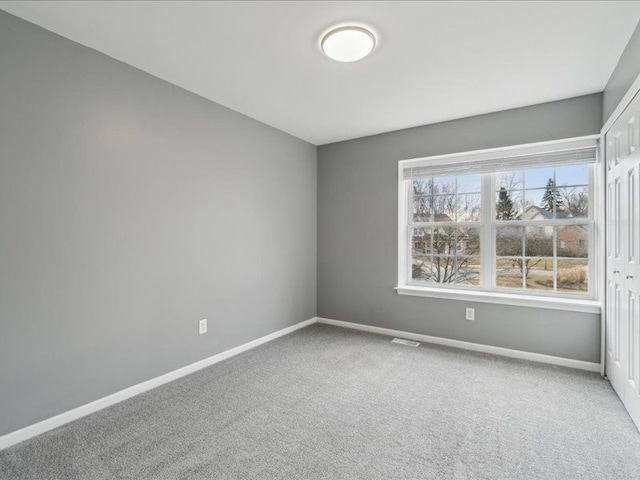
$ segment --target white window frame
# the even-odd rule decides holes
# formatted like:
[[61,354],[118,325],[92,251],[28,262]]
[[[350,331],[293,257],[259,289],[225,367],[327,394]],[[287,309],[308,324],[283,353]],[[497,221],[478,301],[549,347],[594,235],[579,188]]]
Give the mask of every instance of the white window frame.
[[[592,135],[582,137],[529,144],[398,161],[398,282],[395,288],[398,294],[522,306],[592,313],[600,313],[598,272],[602,269],[599,260],[602,243],[598,236],[601,211],[599,206],[603,192],[602,181],[600,177],[599,159],[589,171],[589,219],[577,219],[572,223],[589,225],[589,292],[579,298],[573,295],[504,289],[494,287],[495,283],[495,232],[495,175],[482,175],[482,200],[481,225],[491,225],[481,229],[481,264],[482,288],[459,285],[439,285],[419,286],[410,284],[411,239],[409,233],[410,218],[411,180],[404,178],[404,171],[408,168],[424,165],[454,166],[458,163],[478,162],[499,158],[592,147],[596,148],[600,135]],[[518,225],[539,226],[540,221],[522,221],[513,223]],[[545,226],[551,225],[555,221],[545,221]]]

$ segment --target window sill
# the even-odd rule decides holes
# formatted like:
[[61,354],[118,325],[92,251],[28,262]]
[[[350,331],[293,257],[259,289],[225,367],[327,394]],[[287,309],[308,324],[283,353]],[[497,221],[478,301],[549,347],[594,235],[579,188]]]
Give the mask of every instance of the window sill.
[[523,295],[503,293],[437,288],[409,286],[394,287],[399,295],[408,295],[444,299],[459,300],[476,302],[518,306],[588,313],[601,313],[601,305],[599,301],[553,297],[538,297]]

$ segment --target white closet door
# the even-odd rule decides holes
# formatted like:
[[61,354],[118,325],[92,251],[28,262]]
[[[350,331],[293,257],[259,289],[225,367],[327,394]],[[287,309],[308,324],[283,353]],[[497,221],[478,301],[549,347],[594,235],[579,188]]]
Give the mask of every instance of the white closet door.
[[636,425],[640,428],[640,95],[637,95],[606,135],[607,187],[607,289],[606,372],[614,388],[630,413]]
[[618,395],[622,398],[624,390],[624,350],[623,346],[624,318],[622,297],[623,285],[623,249],[624,227],[622,206],[623,202],[623,193],[622,168],[619,155],[620,146],[624,139],[622,133],[615,123],[606,136],[607,186],[607,285],[606,300],[607,318],[606,339],[606,373]]
[[624,286],[623,299],[626,304],[624,310],[626,316],[627,336],[626,334],[627,366],[625,385],[625,392],[623,400],[635,422],[640,427],[640,259],[640,101],[635,101],[631,106],[636,108],[627,124],[628,130],[629,154],[622,163],[625,184],[626,202],[623,208],[627,222],[626,227],[626,253],[623,284]]

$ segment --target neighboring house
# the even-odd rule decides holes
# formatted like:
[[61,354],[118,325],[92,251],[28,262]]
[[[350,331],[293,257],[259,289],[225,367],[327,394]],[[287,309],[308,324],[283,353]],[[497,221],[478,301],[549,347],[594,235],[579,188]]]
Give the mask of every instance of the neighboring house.
[[416,232],[412,237],[412,255],[419,255],[427,253],[427,241],[428,239],[425,230],[420,230],[420,233]]
[[[559,226],[557,232],[557,257],[587,257],[588,251],[588,231],[586,227],[582,225]],[[549,220],[553,219],[553,213],[535,205],[531,205],[526,208],[522,217],[525,220]],[[534,235],[542,236],[550,238],[553,236],[553,226],[541,226],[539,227],[534,227]],[[561,219],[572,218],[567,212],[556,212],[556,219]]]
[[[588,257],[588,229],[582,225],[557,226],[557,257]],[[439,245],[437,254],[444,255],[454,255],[454,232],[453,227],[436,228],[436,235],[435,244]],[[475,231],[458,229],[458,254],[477,255],[479,250],[479,238],[468,233]],[[430,240],[429,227],[417,231],[412,237],[412,255],[423,255],[430,253],[429,248]],[[553,214],[538,206],[532,205],[526,208],[521,218],[528,220],[553,220]],[[548,256],[551,252],[554,226],[542,225],[538,227],[533,227],[533,236],[548,239]],[[436,222],[446,222],[451,221],[451,217],[446,214],[438,214],[434,217]],[[572,217],[564,212],[556,212],[556,219],[564,219]]]
[[[476,232],[476,229],[467,229],[456,227],[446,226],[448,227],[435,228],[435,242],[438,247],[438,251],[433,253],[441,255],[454,255],[455,253],[463,255],[477,255],[479,251],[479,236],[470,234],[469,232]],[[429,245],[431,241],[429,228],[419,230],[412,235],[412,255],[423,255],[429,253]],[[451,217],[446,214],[435,214],[435,222],[448,222],[452,221]],[[457,229],[457,239],[458,251],[454,252],[455,234]]]
[[[523,220],[553,220],[553,212],[550,212],[538,206],[531,205],[526,208],[522,217]],[[539,227],[536,233],[541,235],[544,234],[548,236],[553,236],[553,226],[547,226],[545,227]],[[564,212],[556,212],[556,219],[563,219],[570,218],[570,215]]]
[[571,226],[558,227],[557,238],[557,257],[588,257],[588,231],[586,227],[581,225],[571,225]]

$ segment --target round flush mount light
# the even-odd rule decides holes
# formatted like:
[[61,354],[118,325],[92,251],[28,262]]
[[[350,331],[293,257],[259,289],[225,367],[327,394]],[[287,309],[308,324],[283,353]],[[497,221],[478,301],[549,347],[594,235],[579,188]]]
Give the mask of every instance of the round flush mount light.
[[322,51],[330,58],[336,61],[343,62],[353,62],[362,59],[372,52],[376,43],[376,39],[372,32],[363,27],[355,26],[342,26],[331,30],[322,37],[321,44]]

